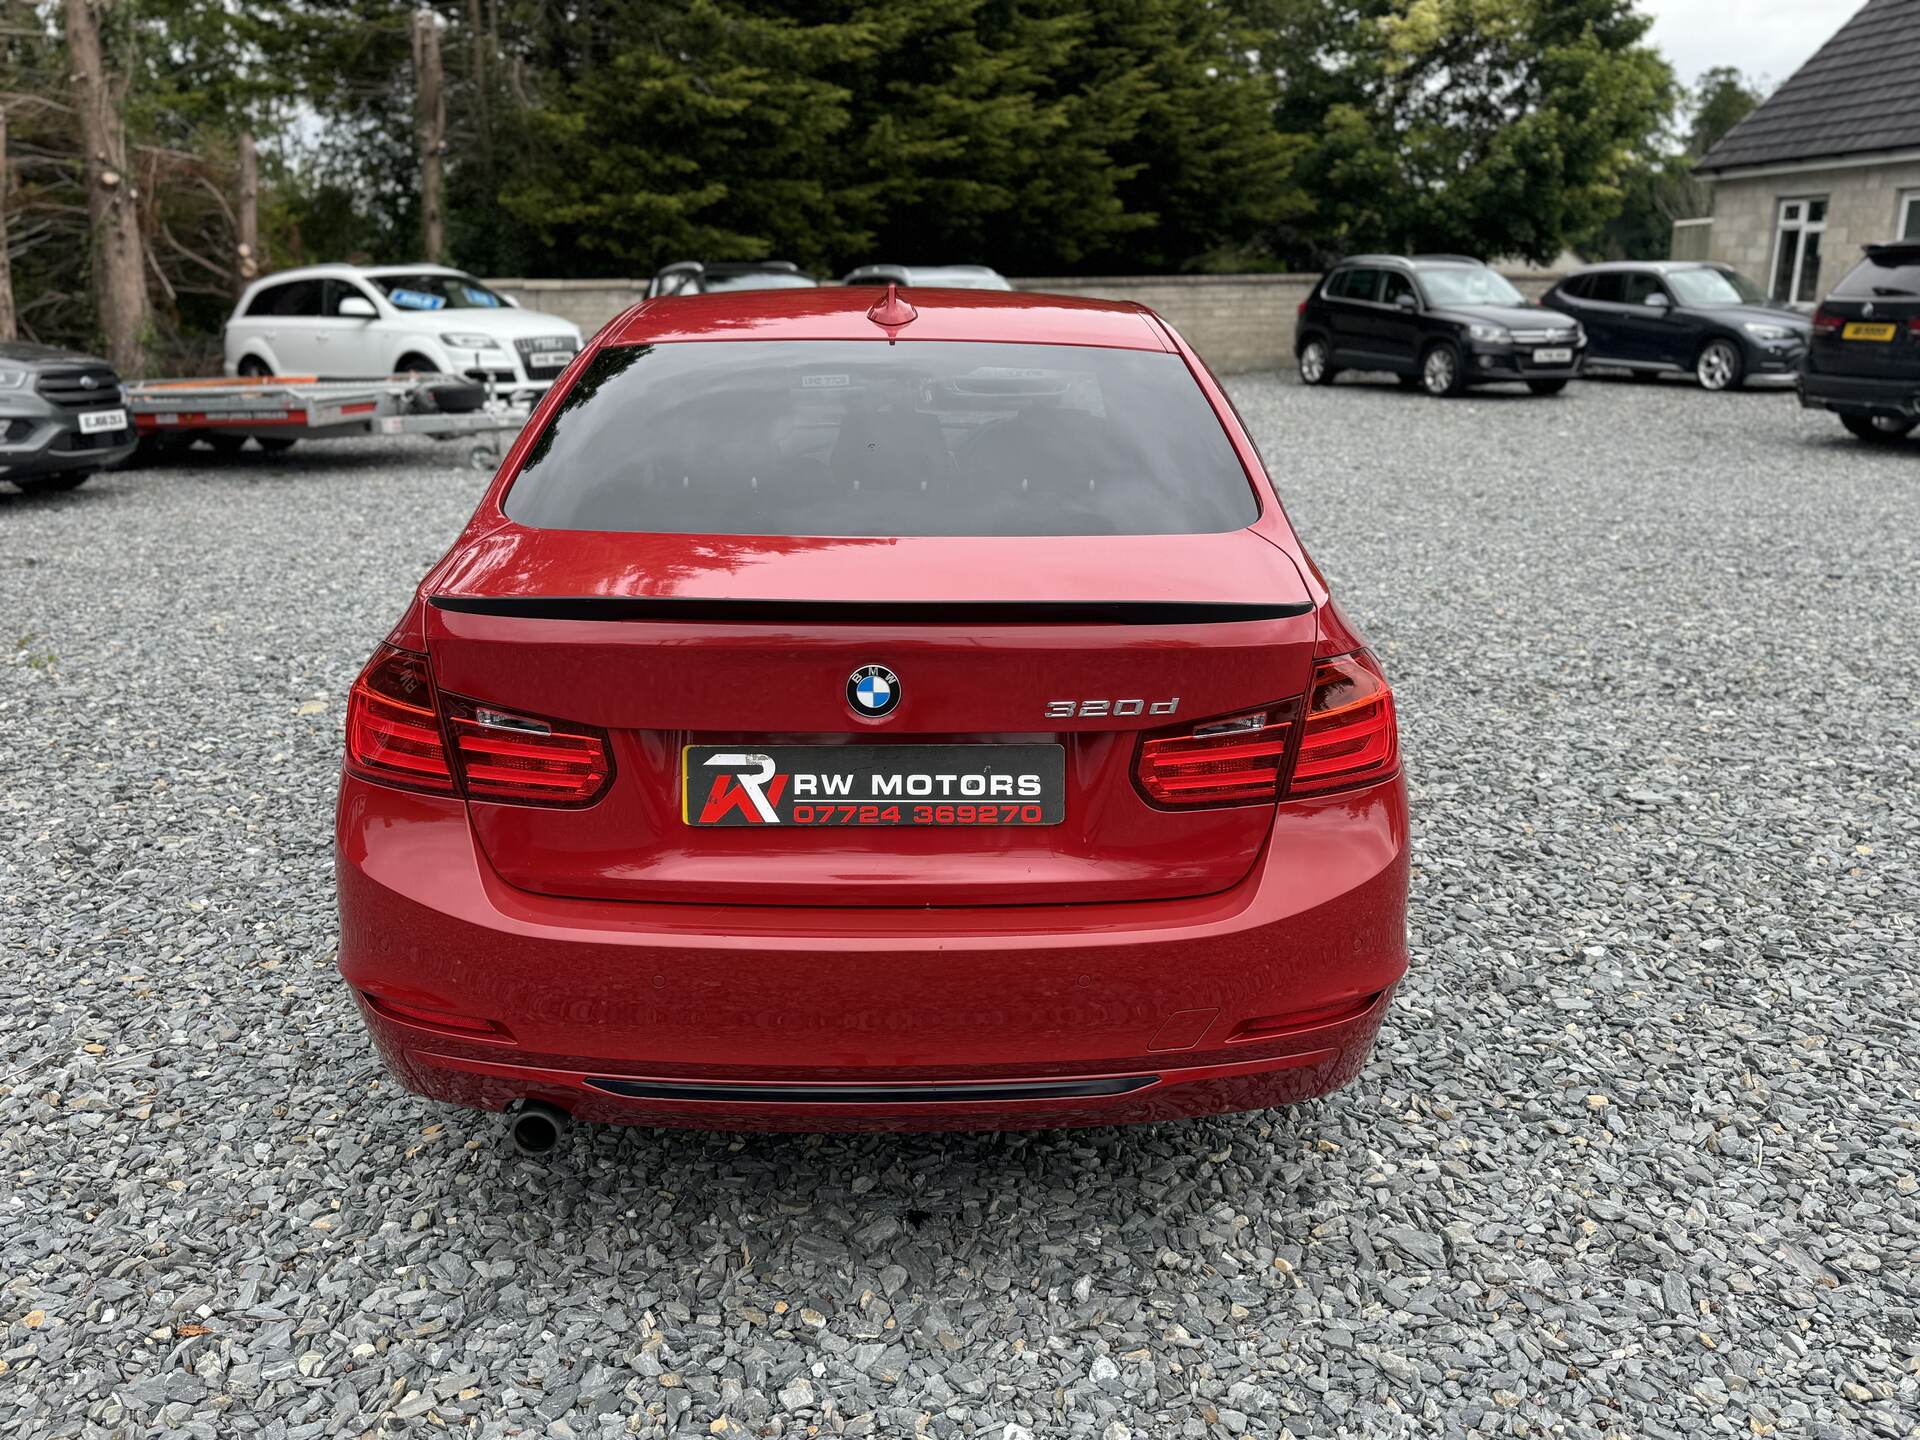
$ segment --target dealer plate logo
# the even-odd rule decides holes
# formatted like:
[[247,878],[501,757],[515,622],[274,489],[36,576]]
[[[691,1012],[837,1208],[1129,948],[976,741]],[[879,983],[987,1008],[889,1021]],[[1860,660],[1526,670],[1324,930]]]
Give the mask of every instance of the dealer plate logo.
[[900,682],[894,672],[881,665],[866,665],[854,671],[847,682],[848,703],[855,713],[868,717],[877,718],[890,714],[897,706],[900,696]]

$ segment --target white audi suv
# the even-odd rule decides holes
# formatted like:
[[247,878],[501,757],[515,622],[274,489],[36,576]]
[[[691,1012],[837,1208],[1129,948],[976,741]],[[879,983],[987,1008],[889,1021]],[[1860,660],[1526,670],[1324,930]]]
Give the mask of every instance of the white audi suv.
[[583,343],[579,327],[559,317],[528,310],[469,275],[449,267],[425,264],[364,267],[327,264],[283,271],[258,280],[245,291],[224,329],[224,364],[228,375],[364,378],[414,372],[455,374],[493,383],[507,391],[544,391],[565,368]]

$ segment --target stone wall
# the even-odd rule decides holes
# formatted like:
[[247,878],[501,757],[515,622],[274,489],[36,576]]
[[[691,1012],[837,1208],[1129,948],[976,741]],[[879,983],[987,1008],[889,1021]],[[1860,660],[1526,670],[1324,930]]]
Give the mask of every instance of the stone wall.
[[1825,295],[1859,259],[1861,245],[1898,238],[1902,195],[1920,192],[1920,161],[1750,177],[1721,178],[1714,182],[1710,258],[1732,265],[1771,292],[1773,284],[1774,251],[1780,203],[1789,199],[1827,197],[1827,227],[1822,239],[1818,295]]
[[[1153,309],[1181,332],[1213,369],[1224,374],[1290,366],[1297,309],[1319,277],[1308,274],[1114,277],[1046,277],[1014,280],[1021,290],[1133,301]],[[489,285],[512,294],[525,307],[561,315],[591,333],[645,294],[644,280],[557,280],[508,278],[488,280]],[[1536,298],[1558,278],[1556,272],[1510,271],[1505,273],[1525,293]]]

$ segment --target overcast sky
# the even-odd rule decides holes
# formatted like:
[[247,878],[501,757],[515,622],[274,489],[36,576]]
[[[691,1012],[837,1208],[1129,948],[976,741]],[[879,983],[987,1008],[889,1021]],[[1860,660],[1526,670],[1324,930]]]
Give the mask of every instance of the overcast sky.
[[1859,9],[1865,0],[1640,0],[1641,8],[1655,19],[1650,38],[1666,55],[1683,83],[1691,84],[1703,70],[1719,65],[1732,65],[1754,79],[1767,79],[1769,90],[1785,80]]

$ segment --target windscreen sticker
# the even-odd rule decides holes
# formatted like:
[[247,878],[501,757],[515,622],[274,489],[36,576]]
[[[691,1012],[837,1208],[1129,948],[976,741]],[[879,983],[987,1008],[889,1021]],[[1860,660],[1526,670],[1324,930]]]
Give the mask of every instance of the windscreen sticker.
[[463,286],[462,291],[465,299],[470,306],[481,308],[498,308],[501,303],[499,298],[490,292],[476,287]]
[[446,302],[443,296],[402,288],[395,288],[389,292],[389,301],[398,308],[426,311],[435,311],[443,308]]

